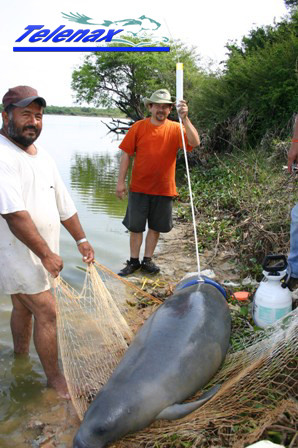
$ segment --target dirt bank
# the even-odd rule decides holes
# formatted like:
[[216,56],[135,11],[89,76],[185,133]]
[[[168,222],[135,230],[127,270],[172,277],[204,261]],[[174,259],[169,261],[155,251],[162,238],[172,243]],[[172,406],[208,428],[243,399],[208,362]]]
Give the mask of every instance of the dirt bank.
[[[176,284],[185,274],[192,272],[197,272],[198,268],[196,257],[195,244],[194,240],[193,227],[191,223],[176,222],[174,227],[170,233],[161,235],[161,241],[160,248],[156,258],[157,263],[161,268],[161,274],[164,279]],[[220,282],[227,280],[231,281],[238,279],[239,275],[237,268],[234,262],[235,254],[231,252],[219,252],[217,246],[211,251],[205,251],[204,254],[200,254],[200,264],[201,270],[210,270],[214,272],[216,280]]]

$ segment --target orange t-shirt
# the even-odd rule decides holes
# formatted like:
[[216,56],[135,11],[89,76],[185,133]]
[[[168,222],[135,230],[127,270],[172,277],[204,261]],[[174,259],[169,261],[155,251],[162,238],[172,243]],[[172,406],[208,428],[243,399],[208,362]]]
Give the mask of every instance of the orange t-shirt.
[[[130,186],[130,191],[156,195],[173,196],[177,195],[175,180],[176,158],[178,149],[182,148],[182,138],[179,123],[171,121],[167,119],[164,124],[157,126],[151,123],[150,118],[146,118],[133,124],[119,146],[120,150],[121,149],[131,156],[135,155]],[[189,152],[193,148],[188,144],[186,135],[184,131],[186,148]]]

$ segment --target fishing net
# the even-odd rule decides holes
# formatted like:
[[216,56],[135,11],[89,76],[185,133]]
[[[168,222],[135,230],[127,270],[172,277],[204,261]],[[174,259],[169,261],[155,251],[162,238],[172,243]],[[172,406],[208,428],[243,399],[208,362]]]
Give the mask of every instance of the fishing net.
[[99,272],[94,265],[90,265],[87,269],[82,291],[78,292],[59,277],[55,290],[57,309],[57,323],[59,344],[64,371],[72,401],[81,420],[89,404],[102,386],[106,383],[128,346],[133,336],[132,328],[136,328],[142,323],[135,310],[135,306],[139,301],[144,299],[148,301],[162,303],[158,299],[148,294],[98,263]]
[[[297,396],[298,372],[297,364],[298,354],[297,334],[298,326],[298,308],[270,327],[259,331],[234,335],[230,351],[222,368],[208,385],[221,383],[222,387],[214,397],[201,408],[183,419],[172,421],[159,421],[142,431],[126,437],[113,446],[126,447],[179,447],[183,446],[202,447],[228,447],[241,448],[257,440],[265,429],[276,420],[280,414],[286,411],[298,417]],[[138,320],[137,304],[144,299],[153,304],[156,299],[106,268],[98,264],[88,268],[82,292],[78,293],[60,278],[60,284],[56,291],[58,314],[58,333],[64,370],[73,403],[81,419],[89,403],[108,378],[119,361],[135,331],[142,322],[142,318]]]
[[298,376],[297,360],[298,356],[297,331],[298,327],[298,308],[270,327],[251,336],[240,338],[236,341],[233,352],[228,355],[222,368],[207,387],[219,383],[223,385],[215,397],[202,407],[185,418],[171,422],[165,421],[155,424],[135,437],[125,438],[133,443],[138,438],[139,443],[135,446],[151,446],[152,439],[161,446],[182,446],[175,444],[175,440],[190,442],[192,447],[226,447],[241,448],[257,440],[265,429],[278,419],[279,415],[286,411],[298,418],[297,394]]

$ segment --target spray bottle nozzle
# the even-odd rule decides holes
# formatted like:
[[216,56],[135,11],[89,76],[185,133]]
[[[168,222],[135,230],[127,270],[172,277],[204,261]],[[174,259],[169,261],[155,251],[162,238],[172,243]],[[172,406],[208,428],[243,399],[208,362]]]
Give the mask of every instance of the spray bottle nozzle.
[[267,255],[264,259],[262,265],[263,269],[268,272],[272,273],[277,273],[286,270],[288,265],[286,256],[284,255],[277,255],[271,254],[273,255]]

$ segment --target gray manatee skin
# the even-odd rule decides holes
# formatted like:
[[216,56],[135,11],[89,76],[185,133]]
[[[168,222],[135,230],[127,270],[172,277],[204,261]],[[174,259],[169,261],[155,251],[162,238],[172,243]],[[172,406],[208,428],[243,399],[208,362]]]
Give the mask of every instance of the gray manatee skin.
[[[74,439],[74,448],[101,448],[129,433],[138,431],[146,427],[158,418],[178,418],[183,416],[197,408],[210,397],[198,402],[179,405],[181,403],[207,384],[221,366],[229,346],[231,320],[228,306],[222,294],[211,284],[199,283],[176,292],[152,314],[140,329],[119,364],[106,384],[97,395],[86,412],[84,419]],[[183,410],[177,412],[178,408]]]

